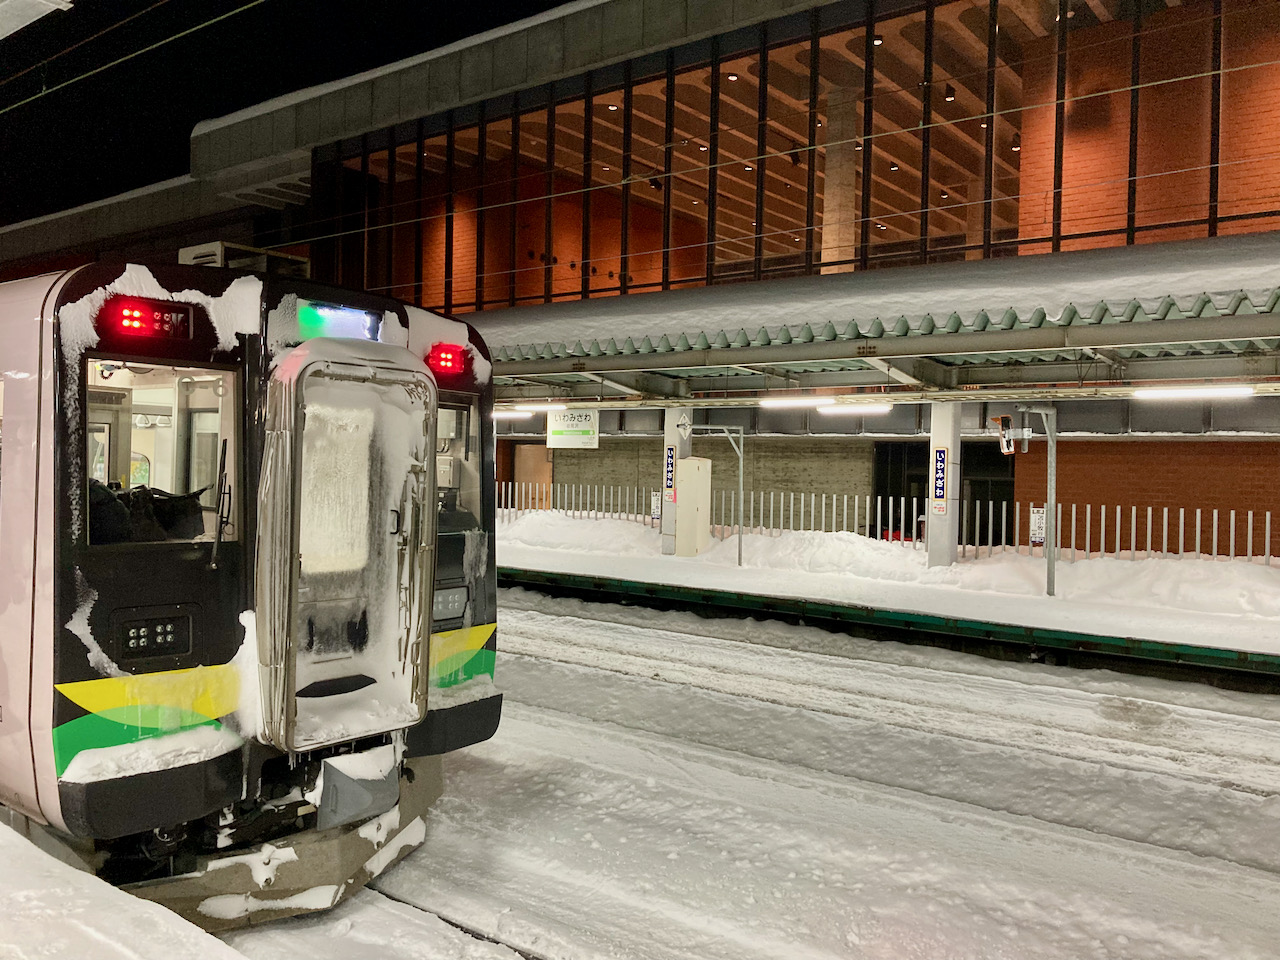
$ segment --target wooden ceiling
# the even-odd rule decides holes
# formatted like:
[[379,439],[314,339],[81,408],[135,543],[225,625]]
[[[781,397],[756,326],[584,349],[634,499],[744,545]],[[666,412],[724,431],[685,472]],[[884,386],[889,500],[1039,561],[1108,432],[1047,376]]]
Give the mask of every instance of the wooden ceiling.
[[[825,211],[843,219],[857,219],[857,197],[826,197],[827,163],[850,163],[849,150],[863,151],[860,133],[866,64],[865,30],[859,28],[822,37],[818,52],[817,144],[808,149],[809,49],[808,41],[769,50],[764,158],[756,145],[760,60],[756,52],[721,62],[717,180],[716,261],[730,263],[752,259],[756,233],[761,233],[765,257],[795,256],[803,248],[809,163],[815,164],[815,229],[821,231]],[[986,105],[988,12],[986,2],[962,0],[935,9],[928,196],[930,238],[944,243],[972,241],[974,204],[982,204]],[[884,245],[918,240],[922,227],[921,204],[925,59],[925,14],[921,12],[881,22],[875,28],[872,142],[871,242]],[[661,206],[663,189],[670,189],[675,214],[706,223],[712,79],[708,66],[679,73],[675,81],[670,180],[665,180],[666,82],[661,78],[632,85],[632,202]],[[1023,66],[1027,56],[1053,56],[1044,40],[1054,34],[1057,0],[1000,0],[993,169],[995,184],[994,229],[1017,228],[1019,154],[1014,148],[1021,120]],[[597,93],[593,103],[591,186],[604,190],[620,188],[623,164],[623,91]],[[555,107],[555,167],[566,178],[580,179],[584,154],[584,103],[578,100]],[[519,152],[528,182],[519,192],[526,198],[544,193],[548,112],[541,108],[521,115]],[[1072,0],[1069,29],[1086,28],[1118,17],[1122,0]],[[510,121],[501,120],[488,125],[486,150],[490,165],[510,162]],[[471,127],[455,132],[455,160],[461,169],[478,163],[479,132]],[[444,137],[427,142],[424,161],[429,171],[444,171]],[[413,177],[412,145],[398,152],[398,178]],[[756,223],[756,174],[763,161],[764,223]],[[839,142],[827,142],[833,111],[843,111]],[[370,164],[371,173],[385,175],[385,158]],[[496,184],[491,167],[486,182]]]

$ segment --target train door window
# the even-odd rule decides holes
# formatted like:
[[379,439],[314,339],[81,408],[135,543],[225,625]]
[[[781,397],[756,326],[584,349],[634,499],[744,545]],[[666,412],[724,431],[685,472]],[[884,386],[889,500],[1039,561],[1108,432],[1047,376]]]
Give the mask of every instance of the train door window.
[[437,428],[437,488],[440,504],[440,533],[453,531],[478,528],[481,509],[479,414],[477,404],[453,404],[441,400]]
[[[90,543],[95,545],[128,542],[213,540],[221,523],[224,541],[238,537],[234,519],[238,411],[236,374],[228,371],[96,358],[88,361],[86,374],[85,465]],[[219,511],[219,483],[223,494]],[[226,460],[221,459],[225,440]]]
[[91,479],[104,483],[108,482],[108,452],[111,447],[111,427],[109,423],[91,423],[87,424],[88,458],[88,473]]

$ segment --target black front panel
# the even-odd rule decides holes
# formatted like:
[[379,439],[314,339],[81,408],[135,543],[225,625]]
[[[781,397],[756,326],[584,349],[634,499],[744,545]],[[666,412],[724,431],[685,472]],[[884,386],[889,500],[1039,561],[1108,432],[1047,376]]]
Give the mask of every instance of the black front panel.
[[[244,461],[259,455],[260,443],[249,417],[244,414],[249,357],[257,356],[259,337],[237,336],[231,350],[220,349],[218,332],[202,305],[109,292],[125,270],[121,265],[97,264],[73,273],[59,296],[59,311],[98,290],[109,289],[93,324],[98,340],[76,357],[61,313],[58,365],[55,519],[60,570],[55,619],[61,627],[56,648],[54,683],[96,680],[108,673],[93,646],[125,673],[142,674],[229,662],[244,636],[238,615],[253,605],[244,567],[253,544],[246,506],[256,498],[245,483]],[[210,522],[218,460],[217,441],[193,434],[172,461],[192,474],[183,478],[185,496],[167,496],[175,479],[156,475],[157,464],[135,453],[131,460],[96,465],[102,481],[93,480],[92,431],[129,430],[136,439],[143,426],[171,425],[166,412],[156,414],[145,389],[116,389],[129,370],[161,367],[218,374],[239,393],[218,398],[223,409],[234,403],[238,436],[225,470],[234,491],[235,538],[221,541],[214,563],[212,537],[200,533]],[[196,267],[157,266],[148,269],[163,288],[172,291],[195,291],[216,299],[242,274]],[[91,422],[114,393],[132,405],[110,424]],[[56,698],[54,726],[75,718],[76,712],[64,698]],[[94,363],[98,385],[89,386],[89,365]],[[252,318],[238,318],[241,329],[256,325]]]

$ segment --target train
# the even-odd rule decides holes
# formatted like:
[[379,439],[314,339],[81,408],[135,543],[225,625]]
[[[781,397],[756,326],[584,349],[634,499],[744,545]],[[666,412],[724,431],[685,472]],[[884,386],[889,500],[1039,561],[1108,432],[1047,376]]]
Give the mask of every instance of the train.
[[492,737],[499,724],[503,697],[493,683],[497,640],[491,362],[484,342],[470,325],[390,298],[290,277],[199,266],[95,263],[0,285],[0,819],[49,852],[213,931],[334,906],[425,841],[428,809],[443,790],[442,755]]

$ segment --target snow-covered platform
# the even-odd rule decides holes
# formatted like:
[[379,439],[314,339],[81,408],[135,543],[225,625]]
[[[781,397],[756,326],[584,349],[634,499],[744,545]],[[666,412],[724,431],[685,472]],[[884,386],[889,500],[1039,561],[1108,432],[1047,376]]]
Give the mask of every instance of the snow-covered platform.
[[1056,597],[1045,596],[1045,560],[1010,551],[968,559],[949,567],[926,567],[925,554],[910,543],[877,541],[852,533],[788,532],[743,537],[743,566],[737,566],[737,539],[717,540],[698,558],[663,557],[657,529],[628,520],[572,518],[549,510],[527,513],[498,529],[498,565],[506,582],[530,586],[553,581],[573,587],[699,602],[765,614],[793,614],[824,621],[1034,646],[1041,651],[1079,651],[1280,676],[1280,568],[1242,561],[1090,558],[1058,563]]
[[0,958],[79,958],[97,960],[243,960],[242,955],[199,928],[157,904],[130,895],[89,874],[52,857],[6,825],[0,824]]

